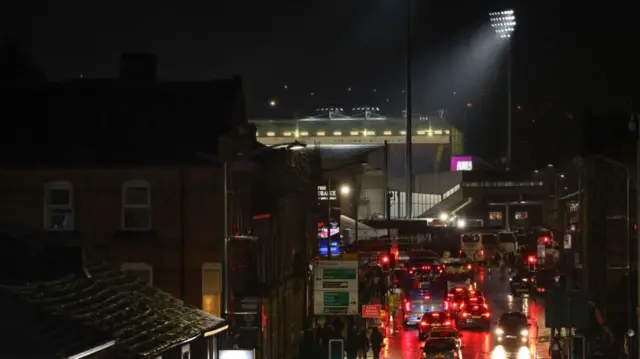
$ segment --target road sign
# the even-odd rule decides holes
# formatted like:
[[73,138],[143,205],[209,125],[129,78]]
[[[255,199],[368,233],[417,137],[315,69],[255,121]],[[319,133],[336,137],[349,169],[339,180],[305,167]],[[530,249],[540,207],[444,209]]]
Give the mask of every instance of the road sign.
[[545,244],[538,244],[537,247],[537,257],[542,258],[544,258],[546,255],[546,248]]
[[380,318],[381,316],[381,305],[377,304],[373,305],[362,305],[362,315],[360,315],[364,318]]
[[340,289],[346,291],[358,291],[358,265],[357,261],[331,260],[318,260],[316,264],[314,272],[315,282],[315,290],[332,290]]
[[572,243],[571,238],[571,234],[565,234],[564,237],[564,249],[571,249],[571,245]]
[[590,301],[585,293],[578,291],[567,292],[559,290],[550,290],[546,292],[545,303],[545,326],[548,328],[565,328],[569,327],[582,328],[587,328],[589,325],[589,320],[591,316],[591,308],[588,303]]
[[342,339],[333,339],[329,341],[329,359],[343,359],[344,357],[344,343]]
[[357,292],[349,291],[314,291],[314,314],[319,315],[358,315],[358,296]]

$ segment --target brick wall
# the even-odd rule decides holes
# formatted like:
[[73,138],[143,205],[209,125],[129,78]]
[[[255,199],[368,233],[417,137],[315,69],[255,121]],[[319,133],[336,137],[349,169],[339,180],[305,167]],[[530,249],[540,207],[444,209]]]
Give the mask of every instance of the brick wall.
[[[44,225],[45,184],[50,181],[67,181],[73,185],[73,204],[75,229],[89,256],[106,259],[116,266],[128,262],[149,264],[153,269],[153,285],[174,295],[197,307],[202,307],[202,263],[221,263],[223,227],[223,184],[222,171],[208,166],[193,166],[182,170],[175,166],[160,167],[91,169],[0,169],[0,225],[16,226],[32,230],[42,230]],[[150,183],[151,230],[138,233],[122,232],[122,185],[129,180],[141,180]],[[181,238],[183,234],[185,239],[184,276],[185,293],[181,293]],[[241,218],[250,209],[243,205],[235,205],[231,220]],[[244,192],[235,196],[231,200],[244,201],[251,194]],[[180,197],[184,192],[184,202]],[[182,227],[181,218],[185,221]],[[245,220],[239,222],[250,223]]]

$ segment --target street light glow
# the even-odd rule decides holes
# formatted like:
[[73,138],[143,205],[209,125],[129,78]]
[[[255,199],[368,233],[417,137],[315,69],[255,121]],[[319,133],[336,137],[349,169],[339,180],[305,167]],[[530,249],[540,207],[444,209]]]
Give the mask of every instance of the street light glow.
[[269,104],[271,107],[275,107],[276,106],[276,102],[275,100],[271,100],[269,103]]
[[351,189],[350,188],[348,185],[342,185],[340,189],[340,191],[342,195],[349,195]]
[[516,24],[516,19],[515,14],[513,10],[505,10],[505,11],[489,13],[490,21],[491,25],[498,36],[502,38],[510,38],[512,33],[515,29]]

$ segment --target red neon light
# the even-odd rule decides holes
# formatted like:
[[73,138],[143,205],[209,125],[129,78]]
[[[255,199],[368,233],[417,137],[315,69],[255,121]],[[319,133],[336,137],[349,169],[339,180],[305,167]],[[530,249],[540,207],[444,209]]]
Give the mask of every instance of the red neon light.
[[261,220],[271,218],[272,215],[270,214],[257,214],[259,215],[255,215],[251,218],[254,220]]

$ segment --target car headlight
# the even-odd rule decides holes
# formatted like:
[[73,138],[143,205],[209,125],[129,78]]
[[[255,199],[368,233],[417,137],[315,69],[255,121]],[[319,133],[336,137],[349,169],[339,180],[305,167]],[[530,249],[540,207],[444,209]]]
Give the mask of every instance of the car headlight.
[[521,331],[520,334],[522,336],[527,336],[529,335],[529,331],[526,329],[525,329]]
[[503,329],[501,328],[496,328],[495,330],[495,334],[499,335],[503,335],[504,333]]

